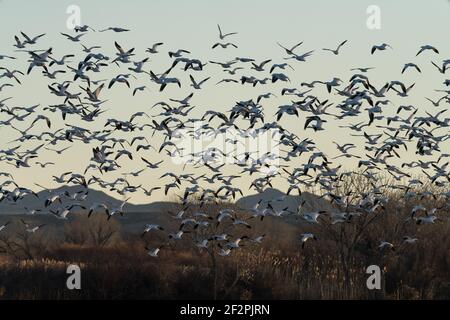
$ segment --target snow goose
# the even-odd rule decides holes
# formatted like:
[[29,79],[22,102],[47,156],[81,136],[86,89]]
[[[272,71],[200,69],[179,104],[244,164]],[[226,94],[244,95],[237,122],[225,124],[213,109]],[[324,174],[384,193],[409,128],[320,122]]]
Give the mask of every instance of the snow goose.
[[25,227],[25,231],[28,233],[34,234],[35,233],[45,226],[46,226],[45,224],[37,225],[39,226],[32,227],[26,222],[22,219],[20,219],[20,220]]
[[223,33],[219,24],[216,26],[218,27],[219,35],[220,40],[224,40],[225,38],[230,36],[238,34],[236,33],[238,32]]
[[225,257],[230,255],[232,250],[230,248],[224,249],[226,248],[220,248],[219,252],[218,253],[220,256]]
[[169,239],[174,240],[181,240],[183,235],[189,233],[188,231],[183,231],[181,230],[176,233],[173,233],[169,234]]
[[385,43],[384,43],[380,45],[374,45],[371,50],[371,54],[373,55],[377,50],[382,51],[386,50],[388,48],[392,49],[392,48],[389,44]]
[[326,213],[326,211],[317,211],[313,212],[309,212],[303,213],[303,219],[310,223],[318,224],[318,219],[321,215]]
[[73,42],[80,42],[81,37],[85,35],[86,35],[86,33],[82,33],[75,36],[72,36],[65,33],[61,33],[61,35],[65,36],[67,39]]
[[194,89],[199,90],[200,90],[202,85],[210,79],[212,77],[208,77],[203,80],[199,82],[195,82],[197,81],[192,77],[194,76],[190,75],[191,85]]
[[196,246],[201,249],[207,249],[209,244],[209,240],[207,239],[203,239],[205,240],[202,240],[196,243]]
[[367,73],[370,70],[376,69],[373,67],[360,67],[358,68],[353,68],[349,70],[352,71],[359,71],[363,73]]
[[404,243],[411,244],[413,244],[417,242],[418,240],[418,238],[414,238],[409,236],[405,236],[403,239]]
[[322,50],[327,51],[329,51],[333,53],[334,55],[338,55],[339,54],[339,50],[340,50],[342,46],[346,44],[348,40],[346,40],[341,43],[340,43],[336,49],[329,49],[325,48]]
[[236,249],[240,248],[240,245],[239,245],[243,240],[248,239],[248,236],[243,236],[233,241],[226,243],[225,246],[231,249]]
[[0,232],[4,230],[5,230],[5,228],[12,222],[7,222],[2,225],[0,225]]
[[142,233],[141,237],[143,237],[148,233],[153,230],[165,231],[163,230],[165,229],[156,224],[147,224],[144,229],[143,233]]
[[118,27],[109,27],[109,28],[102,30],[98,31],[101,32],[112,31],[117,33],[128,32],[131,30],[127,29],[126,29]]
[[187,50],[183,49],[179,49],[176,51],[169,51],[168,54],[170,58],[174,58],[173,57],[177,58],[182,57],[184,53],[190,54],[191,52]]
[[161,246],[155,249],[152,249],[148,247],[145,247],[146,251],[147,249],[147,254],[152,257],[155,258],[157,258],[160,251],[163,247],[164,246]]
[[276,69],[278,68],[280,69],[285,70],[287,66],[293,70],[295,69],[292,66],[287,63],[281,63],[279,64],[273,64],[270,70],[270,74],[271,73]]
[[14,38],[16,42],[14,45],[17,49],[24,49],[26,44],[25,40],[24,42],[21,41],[18,36],[15,36]]
[[266,235],[264,234],[260,236],[258,236],[250,240],[252,242],[259,244],[261,244],[264,239],[265,239]]
[[155,54],[158,53],[157,49],[158,47],[163,45],[165,43],[159,42],[154,44],[151,47],[146,49],[146,52],[151,54]]
[[301,62],[305,62],[306,60],[306,58],[310,57],[314,51],[315,50],[311,50],[301,55],[298,55],[296,54],[290,57],[286,58],[283,59],[287,60],[294,59],[297,61]]
[[311,239],[316,240],[317,240],[316,236],[314,234],[310,233],[305,233],[301,235],[300,240],[302,243],[302,249],[304,249],[306,242]]
[[141,87],[136,87],[133,91],[133,95],[134,97],[137,93],[138,92],[142,92],[148,89],[147,88],[146,86],[139,86]]
[[17,59],[16,58],[11,56],[5,55],[0,54],[0,60],[6,59],[7,58],[13,60]]
[[298,47],[303,44],[303,42],[299,42],[301,43],[298,43],[290,48],[288,48],[284,46],[279,43],[277,43],[281,48],[285,50],[288,55],[295,55],[293,51]]
[[443,63],[442,68],[437,65],[437,64],[432,61],[431,60],[432,65],[436,67],[440,73],[445,74],[448,66],[448,64]]
[[416,55],[417,56],[421,54],[423,52],[427,50],[430,50],[436,53],[437,54],[439,54],[439,51],[434,47],[430,45],[422,45],[420,49]]
[[23,44],[36,44],[38,39],[46,35],[45,33],[43,34],[41,34],[32,38],[28,36],[28,35],[21,31],[22,36],[26,39],[25,40]]
[[219,42],[215,43],[212,47],[212,49],[214,49],[220,46],[220,47],[224,49],[229,47],[230,46],[235,47],[233,48],[238,48],[238,46],[230,42],[226,43],[222,43]]
[[99,209],[103,209],[107,215],[108,217],[109,215],[109,210],[107,205],[103,203],[94,203],[89,209],[88,217],[89,217],[95,212]]
[[406,64],[405,64],[403,68],[401,73],[403,74],[408,68],[412,68],[416,69],[420,74],[421,72],[421,70],[416,64],[412,63],[408,63]]
[[108,89],[111,89],[114,84],[117,83],[122,83],[126,84],[127,87],[130,88],[130,84],[128,80],[128,76],[130,75],[124,74],[119,74],[119,75],[113,78],[110,82],[108,86]]
[[389,242],[383,241],[382,241],[379,246],[378,248],[381,250],[388,249],[393,250],[391,251],[395,251],[395,248],[393,244]]
[[128,202],[130,199],[131,198],[127,198],[126,200],[122,202],[119,206],[111,210],[108,214],[108,220],[110,220],[114,215],[119,214],[122,216],[123,216],[124,211],[124,207]]
[[429,215],[429,216],[414,218],[417,224],[417,225],[426,224],[434,224],[438,217],[434,215]]
[[251,69],[255,70],[259,72],[265,71],[264,66],[272,61],[273,60],[269,59],[264,61],[263,61],[259,64],[257,64],[253,62],[252,61],[252,65]]
[[13,85],[11,84],[5,83],[7,84],[4,84],[0,85],[0,91],[1,93],[3,89],[9,87],[13,87]]
[[78,33],[79,32],[88,32],[90,30],[96,32],[96,30],[91,27],[87,25],[77,25],[79,26],[75,26],[74,31]]

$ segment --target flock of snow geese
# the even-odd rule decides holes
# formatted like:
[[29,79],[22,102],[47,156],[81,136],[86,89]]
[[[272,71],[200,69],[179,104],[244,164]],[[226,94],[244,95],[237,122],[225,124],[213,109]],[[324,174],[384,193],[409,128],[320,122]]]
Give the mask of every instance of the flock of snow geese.
[[[53,153],[56,159],[77,144],[89,144],[92,153],[84,172],[66,172],[52,178],[62,186],[70,185],[83,186],[82,191],[57,193],[51,190],[40,208],[25,208],[28,214],[47,213],[66,221],[72,212],[85,210],[89,217],[93,214],[105,214],[110,218],[124,213],[124,208],[135,192],[142,192],[150,198],[155,191],[180,194],[183,210],[172,214],[180,227],[174,231],[156,224],[143,225],[142,239],[153,233],[167,233],[163,244],[156,248],[146,247],[149,256],[157,257],[161,249],[179,241],[188,233],[197,235],[193,240],[198,248],[215,250],[220,256],[228,256],[244,243],[259,245],[266,235],[249,235],[252,221],[262,220],[267,216],[281,217],[294,215],[310,224],[329,223],[333,225],[347,223],[385,209],[387,198],[383,191],[388,189],[403,190],[405,200],[428,197],[432,206],[439,198],[444,205],[439,207],[414,206],[409,220],[418,224],[432,224],[446,219],[450,204],[448,154],[445,144],[449,137],[450,118],[445,118],[450,99],[450,80],[444,76],[450,67],[450,59],[440,59],[439,49],[426,44],[418,48],[417,56],[429,55],[429,69],[409,61],[399,70],[403,74],[427,72],[443,79],[436,84],[437,101],[429,98],[419,102],[424,108],[405,103],[392,108],[391,96],[406,102],[415,85],[393,80],[378,85],[368,77],[375,67],[358,67],[350,70],[353,74],[347,82],[337,77],[295,85],[288,76],[317,54],[316,50],[302,51],[303,41],[292,45],[276,44],[285,57],[282,61],[265,60],[260,62],[251,58],[237,57],[224,61],[209,61],[193,56],[189,50],[177,49],[164,52],[165,43],[161,42],[150,45],[139,59],[135,48],[126,48],[115,41],[112,54],[98,45],[89,46],[87,42],[102,32],[127,34],[129,29],[113,27],[98,31],[86,25],[76,27],[72,34],[60,33],[67,41],[73,43],[73,53],[63,55],[52,47],[43,49],[39,47],[46,34],[32,35],[22,32],[14,37],[14,53],[7,55],[0,54],[0,61],[13,62],[17,69],[0,65],[0,95],[1,127],[13,129],[19,136],[0,152],[1,161],[15,170],[37,166],[44,169],[58,164],[38,160],[41,153]],[[259,157],[250,152],[237,155],[235,164],[218,164],[225,151],[215,147],[192,154],[193,169],[202,170],[201,174],[168,172],[157,179],[136,184],[130,182],[129,177],[138,178],[145,172],[156,170],[184,151],[173,142],[179,128],[197,139],[201,136],[220,136],[233,128],[242,139],[272,131],[279,133],[280,154],[267,153]],[[232,90],[233,86],[248,86],[251,90],[264,89],[268,92],[235,103],[227,113],[194,105],[195,93],[183,99],[171,98],[151,106],[152,111],[160,109],[159,115],[140,110],[127,120],[110,117],[104,121],[106,91],[129,89],[131,97],[153,91],[167,92],[167,87],[206,90],[208,86],[223,86],[224,90]],[[249,188],[261,193],[279,179],[287,183],[286,195],[277,199],[262,199],[250,210],[229,209],[217,204],[215,214],[202,212],[205,205],[235,200],[242,190],[234,181],[244,175],[253,179]],[[27,76],[41,73],[50,94],[56,96],[60,103],[53,105],[16,106],[7,94],[12,87],[19,87]],[[358,147],[354,143],[334,144],[340,154],[333,159],[319,149],[312,136],[327,128],[334,121],[362,143],[361,154],[355,154]],[[286,196],[313,187],[337,209],[332,212],[305,210],[306,204],[302,202],[295,213],[288,208],[278,209],[275,203],[282,203]],[[19,204],[27,196],[40,197],[35,191],[17,184],[11,172],[0,172],[0,202]],[[339,195],[334,192],[344,178],[353,175],[363,175],[372,187],[370,192]],[[85,204],[90,186],[119,194],[126,200],[115,208],[103,203]],[[237,32],[224,33],[218,25],[219,37],[210,50],[234,54],[239,45],[231,42]],[[159,73],[153,72],[150,59],[155,55],[168,55],[169,63],[166,71]],[[124,160],[142,164],[142,168],[108,181],[111,173],[122,171]],[[332,53],[331,58],[340,55],[350,43],[346,40],[334,48],[320,50],[323,54]],[[371,48],[370,55],[389,55],[390,45],[384,42]],[[338,158],[357,160],[359,171],[345,171]],[[430,183],[444,191],[439,194],[416,192],[416,187]],[[263,106],[264,102],[272,99],[291,102],[279,106],[275,111]],[[304,232],[298,240],[303,248],[309,240],[318,240],[314,234]],[[282,163],[277,170],[258,174],[275,159]],[[45,225],[34,226],[22,220],[27,233],[38,233]],[[395,184],[381,185],[380,174],[388,174],[394,178]],[[293,132],[283,125],[287,118],[296,123],[304,123]],[[405,162],[402,152],[411,151],[413,145],[415,161]],[[395,244],[382,240],[380,250],[395,248]],[[102,130],[91,130],[88,124],[104,122]],[[209,70],[226,75],[212,81],[213,75],[204,75]],[[212,228],[213,233],[205,238],[198,237],[205,228]],[[413,236],[405,235],[404,242],[410,244],[419,240]],[[225,167],[237,169],[234,175],[224,175]],[[420,171],[422,179],[414,178],[410,172],[414,169]],[[16,62],[22,57],[27,65],[22,70]],[[113,77],[102,79],[105,70],[115,73]],[[0,233],[9,228],[9,221],[0,225]],[[194,210],[191,202],[194,196],[199,203]],[[202,112],[201,117],[192,117],[193,110]],[[278,91],[268,89],[276,86],[285,86]],[[155,134],[164,141],[158,146]],[[394,164],[395,160],[403,160],[401,165]],[[237,144],[237,139],[227,143]]]

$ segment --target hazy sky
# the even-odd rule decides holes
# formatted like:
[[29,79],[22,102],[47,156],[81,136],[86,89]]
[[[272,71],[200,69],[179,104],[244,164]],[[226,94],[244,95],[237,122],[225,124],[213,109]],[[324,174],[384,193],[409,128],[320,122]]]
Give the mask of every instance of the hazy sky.
[[[75,53],[79,62],[84,56],[79,45],[66,40],[59,32],[69,32],[66,27],[68,5],[77,5],[81,10],[81,22],[97,29],[112,26],[131,28],[131,33],[90,33],[81,39],[88,46],[99,44],[109,56],[114,56],[116,39],[125,49],[136,47],[136,59],[145,58],[144,49],[159,41],[165,42],[159,55],[153,56],[146,68],[158,73],[166,70],[171,65],[166,51],[181,48],[192,51],[191,56],[203,60],[228,61],[238,56],[254,58],[258,61],[271,58],[275,62],[283,62],[284,52],[276,45],[277,41],[289,46],[304,40],[298,52],[315,51],[307,62],[290,62],[296,71],[285,71],[291,79],[291,84],[278,84],[253,88],[236,85],[214,86],[221,78],[228,77],[218,66],[208,65],[204,72],[193,74],[197,78],[213,77],[203,90],[196,92],[192,103],[196,108],[191,116],[198,116],[207,110],[227,111],[238,101],[253,98],[270,90],[278,94],[283,87],[299,87],[300,83],[315,80],[327,81],[339,76],[346,83],[352,74],[349,69],[355,67],[377,67],[369,75],[372,82],[378,88],[393,79],[416,85],[410,97],[403,99],[391,98],[392,104],[384,114],[393,115],[400,104],[413,104],[420,107],[420,115],[426,110],[436,113],[443,108],[435,108],[426,101],[425,96],[436,100],[440,95],[433,90],[443,88],[442,82],[450,75],[442,75],[430,64],[431,59],[439,64],[450,57],[450,1],[443,0],[423,1],[400,0],[370,1],[355,0],[337,1],[330,0],[308,1],[289,0],[281,1],[214,1],[208,0],[186,1],[102,1],[0,0],[1,31],[0,36],[0,54],[11,54],[21,58],[16,62],[0,61],[0,65],[25,71],[27,67],[24,56],[13,51],[14,36],[21,30],[31,35],[47,33],[35,48],[41,49],[54,48],[54,56],[58,58],[65,54]],[[173,72],[184,82],[182,89],[169,87],[163,94],[158,93],[157,87],[145,76],[133,81],[133,88],[146,83],[150,91],[133,98],[128,90],[119,87],[103,92],[102,98],[110,100],[104,107],[109,111],[97,123],[85,126],[94,129],[102,128],[107,118],[125,119],[135,112],[144,111],[154,115],[159,109],[149,109],[154,103],[172,98],[183,98],[193,91],[188,86],[188,76],[179,70]],[[57,166],[43,170],[37,167],[17,170],[5,164],[0,164],[0,171],[12,172],[17,182],[31,188],[34,181],[55,188],[49,180],[51,175],[69,171],[82,172],[89,163],[92,146],[76,143],[74,147],[57,159],[52,152],[43,152],[40,161],[57,161]],[[30,77],[20,77],[24,84],[0,93],[0,98],[15,97],[8,104],[14,106],[41,104],[41,106],[61,103],[61,99],[50,95],[46,86],[52,81],[43,78],[39,71],[35,70]],[[300,136],[313,137],[322,150],[333,155],[338,154],[331,140],[342,143],[362,141],[348,136],[350,131],[337,129],[339,125],[359,122],[358,119],[335,121],[330,118],[325,131],[316,134],[301,130],[305,119],[292,117],[282,120],[283,126]],[[217,41],[217,26],[218,22],[225,32],[238,31],[239,35],[228,39],[238,45],[239,49],[211,50],[211,45]],[[165,183],[156,179],[163,173],[174,168],[167,160],[161,170],[145,173],[141,179],[129,181],[149,187]],[[290,103],[291,98],[279,97],[264,101],[265,122],[270,122],[279,105]],[[366,11],[370,5],[379,6],[381,15],[381,30],[370,30],[366,24],[369,15]],[[0,126],[1,150],[16,145],[7,143],[19,136],[16,131]],[[387,42],[395,49],[370,56],[371,45]],[[144,167],[141,162],[122,159],[123,172],[135,171]],[[429,52],[415,58],[420,45],[432,44],[440,50],[439,56]],[[422,69],[422,75],[409,70],[403,76],[400,72],[406,62],[416,62]],[[344,40],[349,40],[338,57],[320,49],[333,48]],[[150,199],[136,193],[132,202],[147,202],[161,199],[161,193]],[[324,87],[319,87],[312,92],[319,97],[340,100],[329,97]],[[95,79],[110,78],[121,71],[118,67],[116,72],[96,75]],[[51,116],[56,129],[62,126],[60,114]],[[244,178],[239,184],[244,190],[248,189],[250,179]],[[150,151],[146,157],[154,162],[161,158]],[[34,147],[37,142],[24,144],[21,150]],[[34,132],[48,131],[42,123]],[[76,125],[81,122],[69,119],[65,122]],[[449,152],[449,140],[442,151]],[[9,116],[0,114],[0,120],[6,120]],[[113,174],[104,179],[111,180],[118,174]],[[414,154],[407,154],[406,158],[413,159]],[[0,85],[9,81],[0,78]],[[66,145],[60,144],[54,149],[60,149]],[[20,123],[20,130],[28,126]],[[186,172],[200,172],[186,168]],[[226,173],[237,173],[230,168]],[[380,132],[372,129],[371,133]]]

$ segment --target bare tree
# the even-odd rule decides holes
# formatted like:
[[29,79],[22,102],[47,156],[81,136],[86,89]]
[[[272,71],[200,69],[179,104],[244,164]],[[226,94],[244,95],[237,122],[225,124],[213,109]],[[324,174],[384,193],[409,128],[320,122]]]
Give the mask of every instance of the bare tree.
[[87,244],[99,247],[103,247],[112,243],[120,235],[120,228],[119,224],[116,220],[112,219],[108,221],[106,216],[100,215],[94,215],[89,218],[84,215],[77,215],[74,220],[66,224],[64,232],[66,242],[81,245],[87,245]]

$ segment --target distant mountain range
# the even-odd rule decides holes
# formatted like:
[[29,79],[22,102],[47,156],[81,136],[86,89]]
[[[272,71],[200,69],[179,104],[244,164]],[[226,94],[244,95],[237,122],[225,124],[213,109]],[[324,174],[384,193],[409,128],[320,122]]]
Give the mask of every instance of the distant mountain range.
[[329,202],[313,194],[306,192],[302,193],[302,195],[298,195],[294,196],[290,195],[288,196],[284,193],[276,189],[267,189],[262,193],[248,196],[240,198],[236,203],[239,207],[246,209],[250,209],[262,199],[263,201],[262,206],[265,203],[270,201],[272,206],[277,210],[287,208],[291,211],[296,211],[298,206],[305,200],[304,210],[322,210],[331,209]]
[[[288,207],[290,211],[295,211],[299,204],[305,200],[305,210],[331,209],[331,206],[327,201],[317,196],[310,193],[304,193],[300,196],[287,196],[282,192],[276,189],[267,189],[262,193],[243,197],[236,201],[237,206],[244,209],[250,209],[262,199],[264,204],[270,201],[275,209],[282,209]],[[79,191],[86,190],[79,186],[66,186],[51,191],[45,190],[38,193],[39,198],[30,194],[17,203],[13,203],[4,201],[0,203],[0,214],[6,214],[10,215],[26,213],[25,207],[31,209],[44,209],[45,200],[52,194],[61,194],[66,192],[73,194]],[[128,203],[124,208],[125,213],[156,213],[169,210],[180,205],[173,202],[155,202],[148,204],[139,205]],[[90,189],[87,197],[82,204],[88,207],[95,203],[104,203],[111,207],[118,207],[125,199],[120,200],[108,195],[101,191]],[[78,203],[75,201],[67,199],[68,203]],[[49,210],[43,210],[44,214]],[[55,206],[59,206],[58,202]],[[48,209],[52,208],[51,205]]]

